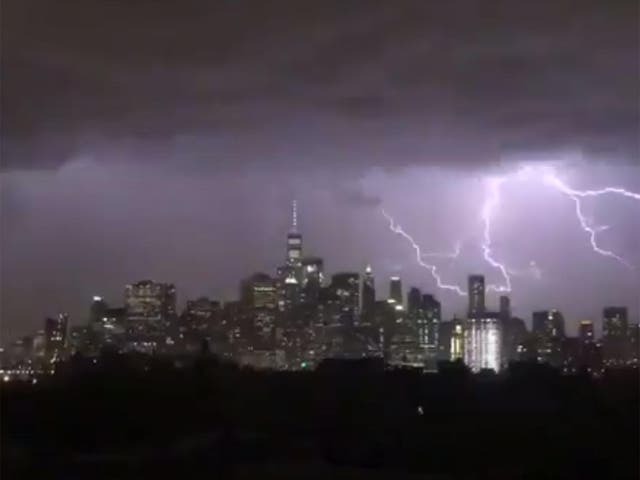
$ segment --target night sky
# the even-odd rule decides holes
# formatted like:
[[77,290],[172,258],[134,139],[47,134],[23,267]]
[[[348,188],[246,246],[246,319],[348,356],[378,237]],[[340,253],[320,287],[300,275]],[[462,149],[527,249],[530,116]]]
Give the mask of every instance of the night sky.
[[[406,287],[413,284],[440,297],[446,317],[465,312],[465,299],[437,289],[428,271],[417,266],[411,245],[390,231],[381,210],[387,211],[428,251],[450,251],[458,240],[463,248],[458,260],[435,260],[448,281],[465,284],[467,273],[485,273],[489,282],[500,282],[500,273],[482,259],[480,209],[485,198],[485,177],[513,173],[522,165],[554,165],[558,175],[575,189],[615,185],[640,193],[639,114],[639,8],[637,0],[520,2],[510,1],[272,1],[2,1],[1,309],[3,338],[13,338],[41,327],[44,316],[67,310],[76,323],[85,322],[92,294],[103,295],[113,305],[121,304],[124,284],[144,278],[177,283],[179,300],[205,294],[218,299],[236,299],[240,279],[259,269],[271,272],[284,259],[290,200],[298,199],[305,253],[322,256],[329,273],[373,266],[380,296],[388,295],[388,275],[400,274]],[[505,183],[492,228],[494,256],[513,270],[513,312],[529,321],[532,309],[559,308],[565,313],[571,333],[581,318],[598,320],[604,304],[628,305],[637,320],[640,285],[640,201],[614,196],[584,199],[584,213],[593,224],[610,226],[597,240],[636,267],[630,268],[593,252],[569,198],[534,178]],[[497,297],[490,295],[487,304],[497,307]]]

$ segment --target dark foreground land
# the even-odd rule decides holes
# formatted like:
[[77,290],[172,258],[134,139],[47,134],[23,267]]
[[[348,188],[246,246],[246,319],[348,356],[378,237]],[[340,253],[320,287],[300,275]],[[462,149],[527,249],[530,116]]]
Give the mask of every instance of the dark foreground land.
[[387,371],[366,362],[330,362],[309,373],[271,373],[243,370],[203,357],[192,364],[177,369],[172,361],[108,357],[95,364],[76,359],[62,373],[35,385],[10,382],[2,387],[2,478],[94,478],[182,478],[390,478],[435,478],[618,479],[639,477],[639,394],[637,370],[609,372],[600,380],[583,375],[563,376],[544,366],[518,365],[501,375],[470,375],[463,367],[450,366],[440,373],[425,375],[410,371]]

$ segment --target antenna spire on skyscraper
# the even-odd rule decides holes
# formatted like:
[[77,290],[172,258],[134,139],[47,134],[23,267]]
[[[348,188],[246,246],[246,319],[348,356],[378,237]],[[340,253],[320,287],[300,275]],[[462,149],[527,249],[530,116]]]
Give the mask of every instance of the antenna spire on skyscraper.
[[293,199],[292,204],[292,232],[297,232],[297,201]]

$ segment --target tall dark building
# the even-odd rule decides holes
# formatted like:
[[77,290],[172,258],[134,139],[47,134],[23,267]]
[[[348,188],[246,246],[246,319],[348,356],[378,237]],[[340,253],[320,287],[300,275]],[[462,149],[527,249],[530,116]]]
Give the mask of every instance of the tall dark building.
[[437,370],[437,364],[440,326],[441,324],[441,304],[432,294],[424,294],[421,300],[421,310],[422,314],[419,319],[418,328],[418,333],[420,346],[425,350],[425,367],[429,370]]
[[601,370],[601,350],[600,345],[596,342],[593,322],[589,320],[582,320],[579,325],[578,340],[578,347],[579,353],[578,362],[579,368],[587,369],[590,372],[595,372]]
[[510,299],[507,295],[502,295],[499,299],[499,304],[500,308],[499,311],[499,315],[501,320],[507,319],[511,317],[511,304]]
[[532,331],[535,341],[538,361],[558,367],[562,366],[562,345],[565,338],[565,333],[564,318],[558,310],[550,310],[533,312],[532,319]]
[[374,322],[375,308],[375,282],[371,266],[367,265],[362,281],[362,288],[361,299],[362,303],[361,312],[361,321],[365,324],[371,324]]
[[98,296],[94,296],[90,307],[89,324],[100,324],[104,316],[105,312],[108,308],[107,304],[102,297]]
[[512,361],[516,361],[520,359],[518,348],[526,340],[528,333],[525,321],[517,317],[505,316],[503,317],[501,313],[502,346],[502,351],[503,361],[507,364]]
[[603,335],[602,340],[603,352],[603,356],[605,367],[618,367],[626,364],[629,358],[629,329],[627,311],[627,307],[612,307],[603,308]]
[[485,313],[485,280],[483,275],[470,275],[468,278],[468,294],[469,298],[468,313],[469,318],[481,318]]
[[44,331],[45,337],[45,355],[47,362],[54,364],[63,359],[66,354],[68,335],[69,321],[67,314],[61,313],[55,318],[46,318]]
[[595,342],[595,338],[594,327],[593,322],[589,320],[581,320],[579,327],[579,332],[578,336],[581,343],[584,344],[591,343]]
[[402,288],[401,280],[399,276],[392,276],[390,279],[390,293],[389,298],[395,301],[396,305],[403,305],[403,301]]
[[422,294],[420,290],[415,287],[411,287],[408,293],[407,298],[407,314],[410,318],[419,316],[421,312],[422,308]]
[[194,300],[187,300],[186,307],[183,316],[189,331],[194,332],[199,332],[204,337],[208,336],[217,322],[219,322],[221,313],[221,306],[219,302],[211,300],[205,296]]

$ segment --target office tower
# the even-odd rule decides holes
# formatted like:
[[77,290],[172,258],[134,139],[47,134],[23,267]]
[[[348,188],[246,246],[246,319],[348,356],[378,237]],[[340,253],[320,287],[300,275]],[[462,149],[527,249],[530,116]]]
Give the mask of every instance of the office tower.
[[582,320],[579,325],[578,338],[578,352],[579,350],[578,364],[579,368],[583,368],[590,372],[599,372],[601,368],[601,349],[595,339],[594,323],[589,320]]
[[562,342],[562,372],[566,374],[576,374],[581,368],[581,358],[580,337],[565,337]]
[[470,275],[468,278],[468,294],[469,298],[468,315],[469,318],[480,318],[485,312],[485,280],[483,275]]
[[150,280],[144,280],[126,286],[125,291],[125,305],[127,320],[132,322],[139,321],[151,321],[160,322],[167,319],[172,315],[175,315],[176,307],[176,293],[174,285],[170,284],[154,282]]
[[396,276],[392,276],[390,279],[390,294],[389,298],[393,300],[398,305],[403,305],[402,286],[400,277]]
[[558,310],[549,310],[533,312],[532,319],[532,332],[535,343],[535,348],[537,352],[537,360],[543,363],[547,363],[559,368],[562,364],[562,344],[565,338],[564,318]]
[[67,340],[69,323],[67,314],[61,313],[55,318],[46,318],[44,331],[45,335],[45,356],[47,362],[53,364],[58,362],[64,358],[67,352]]
[[72,326],[69,328],[68,339],[68,350],[70,355],[81,354],[87,356],[93,355],[93,346],[91,340],[91,329],[87,326],[82,325],[80,326]]
[[425,355],[425,367],[429,370],[437,370],[437,363],[440,325],[441,321],[441,304],[432,294],[424,294],[421,299],[420,315],[418,319],[418,334],[420,346],[424,349]]
[[308,304],[317,305],[319,300],[320,290],[324,282],[324,263],[322,259],[317,257],[304,257],[301,262],[302,270],[302,281],[301,286],[302,302]]
[[592,343],[595,341],[594,326],[592,321],[588,320],[582,320],[579,325],[579,332],[578,337],[581,343],[584,344]]
[[187,300],[185,309],[182,316],[182,324],[188,334],[198,334],[203,338],[207,337],[211,332],[215,325],[219,321],[221,313],[221,307],[218,301],[211,300],[206,297],[200,297],[194,300]]
[[362,288],[361,299],[362,303],[361,310],[361,323],[370,325],[374,322],[375,308],[375,282],[371,266],[367,264],[362,282]]
[[268,274],[259,272],[254,274],[241,282],[241,301],[247,308],[275,308],[277,305],[277,294],[276,281]]
[[123,307],[106,308],[102,313],[103,315],[99,324],[94,324],[90,331],[90,344],[86,347],[96,355],[101,349],[106,348],[111,350],[120,351],[124,346],[126,327],[126,309]]
[[501,367],[501,350],[502,344],[500,324],[497,316],[485,314],[484,316],[471,317],[466,320],[464,331],[464,350],[463,354],[465,363],[472,371],[477,372],[483,369],[490,369],[498,372]]
[[297,203],[294,199],[292,203],[292,218],[291,227],[287,237],[287,265],[297,268],[300,267],[302,258],[302,235],[298,233],[297,222]]
[[353,272],[346,272],[334,274],[331,281],[331,289],[338,299],[340,310],[343,314],[348,313],[354,319],[359,314],[360,298],[360,277],[359,273]]
[[416,316],[422,315],[420,309],[410,318],[403,306],[391,298],[387,301],[390,312],[387,323],[384,329],[384,334],[387,345],[385,353],[385,359],[390,365],[423,368],[425,364],[425,353],[424,349],[420,347],[416,322]]
[[89,324],[97,324],[101,323],[104,313],[108,307],[107,303],[99,296],[93,296],[93,299],[90,308]]
[[463,320],[454,316],[454,317],[450,323],[448,349],[448,360],[453,361],[460,360],[458,359],[464,360],[465,345],[464,326]]
[[407,298],[407,313],[410,317],[419,315],[419,313],[422,307],[422,294],[420,290],[415,287],[411,287],[408,293]]
[[124,299],[126,314],[126,349],[150,353],[162,348],[167,338],[166,334],[171,322],[176,318],[176,292],[174,284],[159,283],[148,280],[144,280],[126,286]]
[[507,364],[510,362],[519,360],[520,356],[518,348],[526,340],[528,333],[524,320],[516,317],[506,316],[502,317],[502,314],[500,320],[502,335],[502,351],[503,363]]
[[499,304],[500,308],[499,309],[500,319],[503,320],[509,319],[511,316],[511,304],[510,299],[507,295],[502,295],[499,299]]
[[612,307],[603,308],[603,333],[602,342],[604,363],[605,367],[618,367],[627,364],[629,349],[628,343],[629,333],[629,327],[626,307]]
[[[242,302],[244,306],[249,320],[244,333],[250,344],[253,348],[262,350],[273,349],[273,345],[276,325],[276,313],[278,301],[278,293],[275,280],[265,273],[256,273],[243,282],[243,297]],[[287,291],[288,284],[285,283],[285,299],[292,294]],[[298,293],[297,288],[293,295]]]

